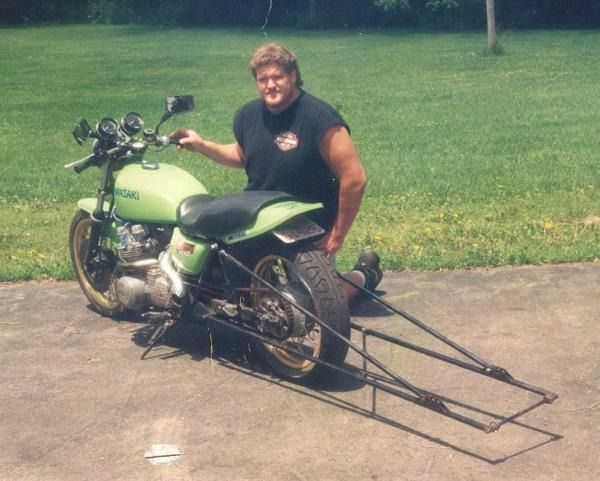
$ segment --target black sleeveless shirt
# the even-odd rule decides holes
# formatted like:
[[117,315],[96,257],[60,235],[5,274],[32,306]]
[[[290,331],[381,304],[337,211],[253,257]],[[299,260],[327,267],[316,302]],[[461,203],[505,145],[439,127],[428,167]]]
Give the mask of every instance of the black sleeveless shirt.
[[323,202],[326,211],[315,212],[311,217],[327,230],[332,226],[337,213],[339,185],[336,179],[319,152],[319,145],[325,132],[334,125],[341,125],[349,130],[347,124],[335,109],[323,101],[301,90],[300,96],[284,111],[279,114],[271,113],[260,98],[250,102],[237,111],[234,121],[234,133],[236,140],[245,153],[245,168],[248,179],[246,190],[273,190],[284,191],[308,202]]

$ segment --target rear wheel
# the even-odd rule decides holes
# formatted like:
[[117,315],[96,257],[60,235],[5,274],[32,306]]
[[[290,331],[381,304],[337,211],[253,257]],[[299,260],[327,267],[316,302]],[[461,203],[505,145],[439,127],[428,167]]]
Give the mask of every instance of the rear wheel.
[[90,238],[92,223],[90,216],[87,212],[80,210],[74,215],[71,223],[69,237],[70,251],[72,263],[76,276],[82,290],[90,302],[97,311],[106,316],[115,316],[125,311],[122,305],[117,299],[114,287],[113,274],[115,265],[114,254],[108,250],[101,250],[94,262],[93,270],[88,269],[85,264],[85,259],[87,248]]
[[[254,278],[251,282],[251,301],[254,308],[262,313],[279,320],[275,334],[289,348],[336,365],[341,365],[346,357],[348,346],[344,341],[286,301],[291,301],[300,306],[346,339],[350,339],[350,315],[340,284],[329,261],[320,251],[312,249],[296,250],[274,254],[266,254],[259,259],[254,268],[256,274],[283,293],[285,299],[270,291]],[[274,370],[285,377],[297,380],[306,380],[321,377],[328,371],[326,367],[291,351],[263,343],[265,359]]]

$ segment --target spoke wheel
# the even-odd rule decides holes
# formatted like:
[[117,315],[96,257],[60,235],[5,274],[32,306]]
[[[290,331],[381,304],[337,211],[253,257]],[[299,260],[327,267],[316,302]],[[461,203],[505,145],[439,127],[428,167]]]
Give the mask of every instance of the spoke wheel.
[[280,338],[289,350],[263,343],[265,359],[276,372],[288,378],[299,380],[305,380],[320,377],[326,372],[323,365],[296,354],[294,350],[334,364],[343,364],[347,351],[347,345],[339,338],[288,302],[291,301],[300,306],[346,338],[350,337],[350,320],[347,306],[339,283],[328,260],[317,250],[305,250],[283,254],[269,254],[259,259],[254,270],[256,274],[281,292],[283,297],[272,292],[255,279],[251,281],[251,302],[253,307],[260,312],[279,320],[276,338]]
[[97,260],[93,271],[89,271],[85,265],[85,256],[90,237],[92,221],[88,213],[79,210],[73,218],[70,229],[69,237],[71,260],[78,281],[82,290],[95,309],[102,314],[108,316],[114,316],[123,312],[123,307],[116,297],[113,280],[113,263],[108,253],[104,253],[101,258]]

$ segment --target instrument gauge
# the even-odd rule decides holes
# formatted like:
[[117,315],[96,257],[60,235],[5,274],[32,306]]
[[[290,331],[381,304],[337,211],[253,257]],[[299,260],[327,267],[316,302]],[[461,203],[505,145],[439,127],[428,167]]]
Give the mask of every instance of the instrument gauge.
[[118,130],[119,126],[116,120],[106,117],[99,121],[96,127],[97,132],[100,137],[105,140],[114,140],[118,135]]
[[136,134],[141,131],[144,125],[143,118],[138,113],[134,112],[128,112],[121,120],[121,128],[126,135],[132,136]]

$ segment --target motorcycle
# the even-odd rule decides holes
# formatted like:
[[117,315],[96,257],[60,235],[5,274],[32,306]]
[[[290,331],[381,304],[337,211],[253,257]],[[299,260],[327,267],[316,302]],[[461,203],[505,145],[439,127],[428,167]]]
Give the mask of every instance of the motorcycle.
[[111,117],[102,118],[93,129],[84,118],[72,130],[77,144],[82,145],[89,139],[93,140],[91,155],[64,166],[80,173],[93,166],[100,170],[98,196],[80,199],[69,230],[70,257],[79,285],[92,306],[102,315],[113,317],[131,313],[160,322],[142,358],[172,324],[182,321],[215,319],[255,334],[271,368],[286,378],[305,381],[322,376],[328,365],[341,366],[346,356],[350,334],[350,317],[338,277],[328,259],[313,246],[315,239],[325,232],[306,215],[323,207],[321,203],[306,203],[282,192],[239,192],[216,198],[210,195],[202,183],[180,167],[148,159],[148,153],[161,151],[175,143],[158,130],[172,116],[194,111],[193,96],[173,96],[166,99],[164,114],[155,128],[144,128],[144,120],[137,112],[129,112],[118,121]]
[[[167,96],[164,114],[155,128],[144,129],[144,119],[136,112],[126,113],[119,122],[109,117],[101,119],[93,129],[84,118],[75,127],[72,134],[80,145],[93,138],[91,155],[64,166],[80,173],[93,165],[101,170],[97,196],[80,199],[70,227],[69,241],[72,264],[81,289],[95,309],[104,316],[139,315],[158,324],[141,357],[145,357],[171,326],[178,322],[207,321],[244,335],[259,346],[267,362],[277,374],[300,383],[315,380],[331,373],[340,373],[372,387],[372,415],[377,418],[376,393],[382,391],[488,433],[559,397],[554,393],[516,379],[506,370],[481,358],[416,318],[337,272],[326,257],[314,247],[314,240],[325,233],[308,215],[324,207],[320,203],[305,203],[283,192],[240,192],[214,198],[198,179],[179,167],[147,159],[146,153],[161,151],[176,142],[158,132],[160,127],[171,117],[194,110],[193,96]],[[488,423],[450,408],[453,404],[480,414],[486,412],[413,385],[372,355],[367,348],[368,338],[413,351],[445,363],[538,395],[539,399],[509,416],[492,415]],[[421,329],[462,356],[463,360],[352,322],[340,283],[345,281],[378,304]],[[362,368],[344,363],[349,348],[362,359]],[[351,329],[361,334],[362,347],[350,341]]]

